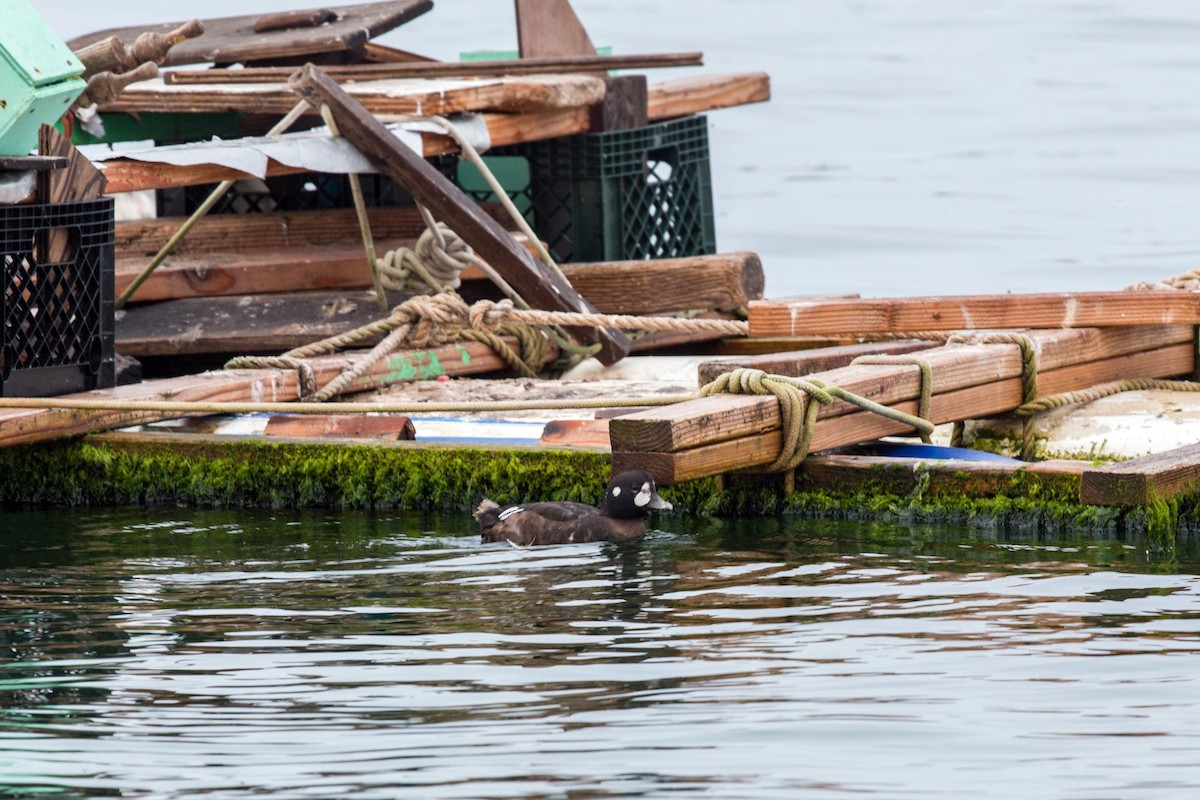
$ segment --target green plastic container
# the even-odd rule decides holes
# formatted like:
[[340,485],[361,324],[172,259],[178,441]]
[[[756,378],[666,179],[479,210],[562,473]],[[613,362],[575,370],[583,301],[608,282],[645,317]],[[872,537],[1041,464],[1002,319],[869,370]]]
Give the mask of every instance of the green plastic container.
[[87,87],[81,76],[84,68],[82,64],[25,0],[0,0],[0,155],[24,155],[36,149],[38,128],[43,124],[54,124]]
[[[484,158],[508,194],[559,262],[631,260],[691,256],[716,252],[715,228],[706,117],[692,116],[631,129],[578,135],[492,149]],[[466,193],[481,201],[495,200],[479,172],[470,163],[446,161],[442,166]]]

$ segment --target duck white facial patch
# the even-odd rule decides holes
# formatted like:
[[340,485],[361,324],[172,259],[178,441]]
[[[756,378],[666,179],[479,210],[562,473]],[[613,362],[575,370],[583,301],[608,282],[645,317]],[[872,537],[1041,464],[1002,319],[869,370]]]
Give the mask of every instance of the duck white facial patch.
[[621,493],[621,488],[619,487],[613,487],[612,492],[612,496],[614,497],[618,497]]
[[502,521],[513,515],[524,511],[525,509],[519,506],[513,506],[502,511],[498,516],[498,520]]
[[643,486],[634,499],[634,503],[638,508],[647,506],[651,501],[654,494],[654,490],[651,483],[647,482],[642,485]]

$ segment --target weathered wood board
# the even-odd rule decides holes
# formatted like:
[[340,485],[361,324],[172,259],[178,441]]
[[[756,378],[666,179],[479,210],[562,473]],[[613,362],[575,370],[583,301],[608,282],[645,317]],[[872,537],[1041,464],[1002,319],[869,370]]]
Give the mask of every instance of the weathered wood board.
[[[373,114],[449,115],[468,111],[496,111],[520,113],[582,107],[602,102],[606,84],[599,77],[580,75],[531,75],[516,77],[417,79],[390,79],[347,83],[343,89]],[[283,83],[238,83],[215,85],[166,84],[160,78],[131,85],[116,99],[101,106],[101,112],[217,113],[230,112],[285,114],[296,104],[295,94]]]
[[593,55],[596,51],[591,39],[568,0],[515,0],[515,5],[519,50],[522,58]]
[[[330,7],[337,18],[317,26],[296,25],[256,31],[263,16],[278,16],[258,14],[201,20],[205,29],[204,35],[174,45],[164,61],[164,66],[204,63],[231,64],[360,49],[371,39],[409,21],[433,8],[432,0],[390,0],[392,1]],[[169,22],[103,30],[76,37],[67,43],[73,51],[110,37],[115,37],[130,45],[144,32],[168,33],[184,23]]]
[[1084,472],[1081,479],[1080,498],[1082,503],[1111,506],[1142,506],[1184,495],[1200,493],[1200,444],[1189,444],[1179,448],[1101,467],[1091,468]]
[[751,336],[787,336],[852,332],[858,334],[937,330],[1040,328],[1073,328],[1200,323],[1200,293],[1173,291],[1119,291],[1107,292],[1051,293],[836,300],[810,300],[782,303],[764,301],[750,304],[749,317]]
[[[588,73],[599,73],[616,70],[667,68],[703,65],[703,54],[699,52],[637,55],[587,56],[532,58],[459,62],[415,61],[346,65],[327,65],[322,70],[339,81],[408,78],[479,77],[477,76]],[[168,84],[256,83],[284,82],[295,70],[291,67],[259,67],[240,69],[215,69],[195,71],[173,71],[164,75],[164,81]]]
[[733,357],[701,363],[698,367],[698,381],[701,386],[710,383],[721,375],[738,368],[759,369],[772,374],[799,377],[847,366],[857,357],[877,354],[900,355],[937,346],[935,342],[920,340],[899,340],[890,342],[867,343],[833,346],[800,351],[778,352],[754,356]]

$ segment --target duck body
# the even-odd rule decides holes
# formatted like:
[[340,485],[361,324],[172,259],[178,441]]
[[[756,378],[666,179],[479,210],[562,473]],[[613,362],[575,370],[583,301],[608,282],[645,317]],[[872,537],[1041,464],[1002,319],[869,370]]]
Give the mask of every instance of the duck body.
[[500,505],[488,499],[483,500],[474,514],[485,542],[508,542],[514,545],[522,546],[629,540],[646,534],[644,518],[651,509],[671,510],[673,506],[658,495],[652,477],[644,471],[636,470],[623,473],[613,478],[606,490],[604,499],[599,508],[571,501]]

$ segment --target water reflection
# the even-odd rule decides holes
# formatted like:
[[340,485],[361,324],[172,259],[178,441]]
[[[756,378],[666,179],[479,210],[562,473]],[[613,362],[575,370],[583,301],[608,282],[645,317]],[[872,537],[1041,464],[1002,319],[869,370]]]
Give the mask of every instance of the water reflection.
[[887,796],[1151,797],[1196,788],[1196,671],[1188,658],[1200,647],[1200,607],[1194,546],[1182,547],[1166,571],[1137,544],[1096,538],[1041,540],[928,528],[768,519],[727,523],[674,521],[642,542],[521,549],[478,543],[466,519],[185,512],[172,515],[6,515],[0,589],[0,624],[7,661],[0,668],[0,784],[16,794],[55,789],[81,796],[228,797],[613,797],[617,796],[830,797],[852,792]]

